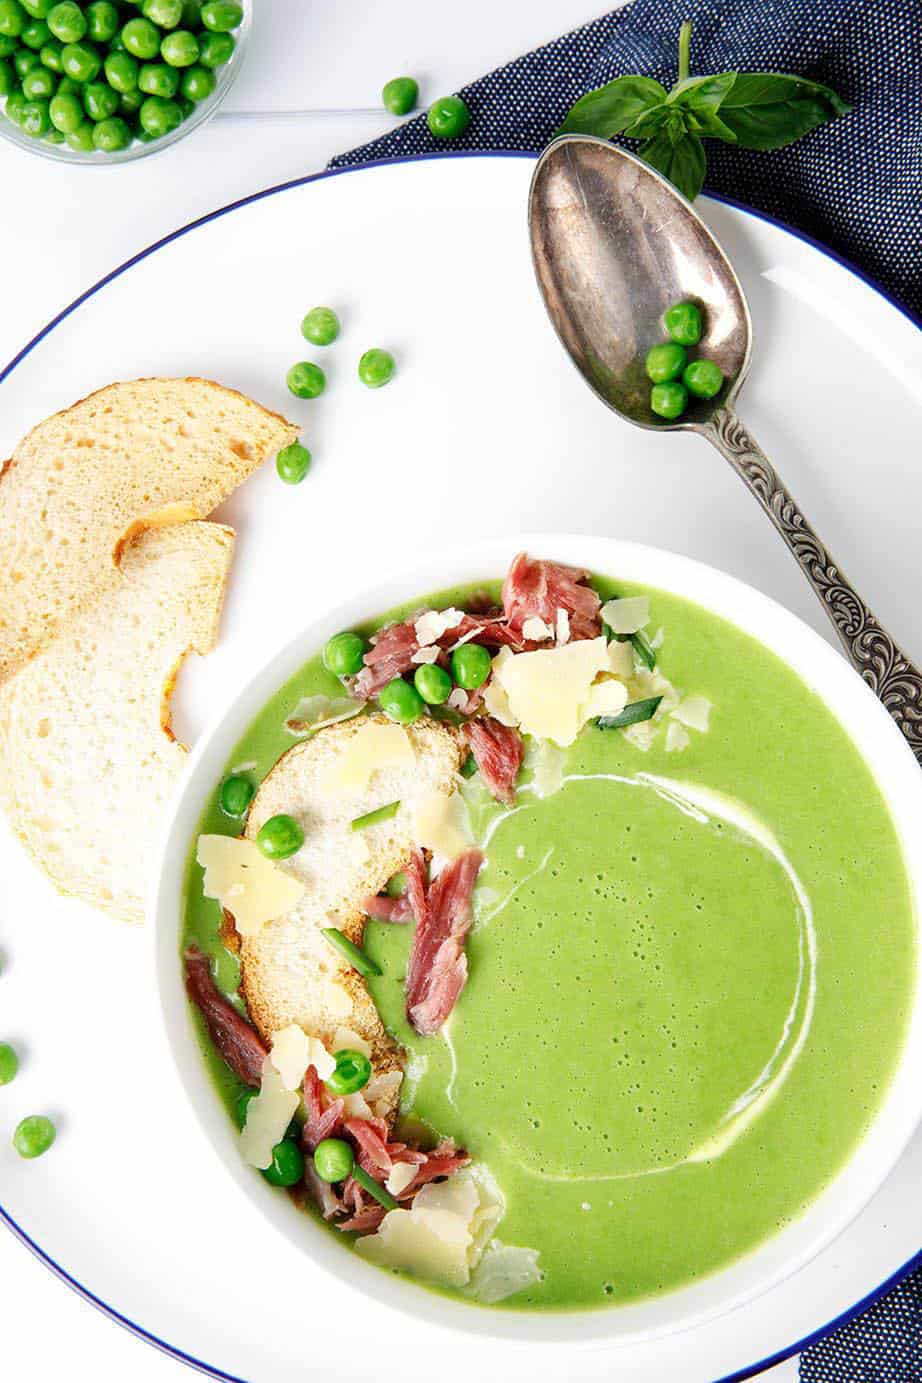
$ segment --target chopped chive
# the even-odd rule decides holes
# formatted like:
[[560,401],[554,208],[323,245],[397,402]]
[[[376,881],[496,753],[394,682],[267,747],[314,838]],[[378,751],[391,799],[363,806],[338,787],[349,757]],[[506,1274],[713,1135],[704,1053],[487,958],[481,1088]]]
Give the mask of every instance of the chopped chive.
[[373,1197],[386,1209],[390,1211],[398,1208],[398,1203],[389,1192],[356,1163],[353,1168],[352,1175],[355,1180],[367,1193]]
[[332,947],[338,951],[362,976],[380,976],[382,972],[379,966],[359,947],[354,944],[338,928],[322,928],[322,933]]
[[648,669],[652,670],[656,664],[656,653],[646,637],[641,631],[637,632],[629,636],[632,645],[635,652]]
[[385,888],[385,893],[392,898],[396,898],[403,897],[407,890],[408,882],[406,872],[400,871],[392,876]]
[[595,724],[601,729],[606,730],[624,727],[652,719],[662,699],[662,695],[636,701],[625,706],[621,712],[613,716],[601,716],[596,718]]
[[477,764],[473,754],[469,754],[461,766],[460,771],[461,775],[467,779],[471,778],[477,771]]
[[352,820],[350,828],[354,831],[358,831],[387,820],[395,816],[400,806],[399,799]]

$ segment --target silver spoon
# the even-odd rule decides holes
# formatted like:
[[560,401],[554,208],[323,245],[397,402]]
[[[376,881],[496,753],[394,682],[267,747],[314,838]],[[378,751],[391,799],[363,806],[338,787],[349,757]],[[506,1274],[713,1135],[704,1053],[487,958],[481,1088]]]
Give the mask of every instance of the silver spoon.
[[[529,195],[529,223],[536,276],[554,328],[580,372],[600,399],[623,418],[645,429],[697,432],[715,446],[751,490],[789,548],[834,625],[849,661],[885,705],[922,764],[922,675],[881,626],[821,542],[774,469],[734,410],[750,363],[751,321],[744,293],[721,247],[690,205],[667,180],[635,156],[599,138],[567,134],[551,143],[538,160]],[[706,325],[701,352],[721,365],[728,383],[714,400],[693,400],[683,419],[671,423],[653,415],[644,361],[648,348],[664,339],[662,315],[669,305],[688,298],[701,304]]]

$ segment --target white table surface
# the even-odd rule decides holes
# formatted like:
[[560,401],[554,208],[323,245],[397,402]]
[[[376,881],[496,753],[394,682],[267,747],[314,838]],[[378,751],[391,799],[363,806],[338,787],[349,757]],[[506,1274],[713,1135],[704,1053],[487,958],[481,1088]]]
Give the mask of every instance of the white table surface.
[[[0,144],[0,176],[4,190],[0,220],[0,261],[5,267],[0,305],[0,367],[8,361],[52,316],[105,273],[177,226],[254,190],[321,169],[332,156],[389,130],[396,122],[380,108],[380,87],[392,75],[414,74],[425,103],[525,51],[604,12],[605,0],[469,0],[454,6],[420,0],[259,0],[251,48],[244,68],[220,113],[204,128],[166,154],[116,169],[69,168]],[[158,1383],[186,1376],[185,1367],[136,1340],[69,1292],[10,1235],[0,1231],[0,1331],[4,1378],[28,1377],[40,1383],[63,1377],[92,1378],[95,1383]],[[790,1361],[762,1376],[774,1383],[792,1383],[798,1372]],[[176,303],[179,325],[186,304]]]

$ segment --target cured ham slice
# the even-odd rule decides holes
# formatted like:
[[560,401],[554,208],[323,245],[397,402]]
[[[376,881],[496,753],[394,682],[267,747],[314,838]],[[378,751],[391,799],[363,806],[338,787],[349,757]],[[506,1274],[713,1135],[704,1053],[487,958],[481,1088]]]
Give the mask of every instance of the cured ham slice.
[[344,1103],[342,1099],[327,1100],[323,1086],[315,1067],[312,1065],[307,1068],[304,1079],[303,1094],[306,1116],[302,1137],[303,1147],[311,1154],[320,1142],[327,1138],[338,1136],[344,1113]]
[[524,744],[521,736],[515,728],[505,726],[493,717],[485,717],[467,722],[464,727],[464,734],[485,784],[494,797],[509,807],[515,804],[515,783],[522,764],[524,753]]
[[408,896],[391,897],[385,894],[371,895],[365,899],[363,906],[366,914],[370,919],[392,923],[403,923],[412,919],[413,913]]
[[243,1083],[250,1087],[257,1087],[261,1084],[262,1069],[268,1050],[256,1031],[219,991],[213,979],[209,959],[193,944],[185,952],[185,980],[187,993],[202,1014],[211,1038],[224,1060]]
[[355,678],[354,694],[361,699],[371,699],[396,677],[401,676],[411,668],[413,655],[419,648],[414,622],[410,621],[390,625],[372,636],[370,647],[363,657],[365,665]]
[[502,600],[509,631],[521,638],[523,622],[530,617],[538,617],[553,629],[557,627],[557,611],[564,610],[568,616],[570,637],[574,640],[598,637],[601,631],[599,613],[601,599],[588,583],[589,573],[583,570],[541,559],[533,559],[521,552],[513,559],[502,588]]
[[406,978],[406,1002],[409,1021],[421,1035],[431,1035],[438,1031],[450,1014],[467,978],[467,960],[463,946],[472,921],[471,897],[476,878],[484,860],[480,850],[470,849],[448,864],[427,888],[423,890],[418,862],[408,870],[408,893],[417,922]]

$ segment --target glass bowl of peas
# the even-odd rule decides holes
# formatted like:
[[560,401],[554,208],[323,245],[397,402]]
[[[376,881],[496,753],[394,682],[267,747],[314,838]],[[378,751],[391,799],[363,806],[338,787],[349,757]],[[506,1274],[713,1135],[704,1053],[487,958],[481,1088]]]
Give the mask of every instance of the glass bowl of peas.
[[125,163],[168,147],[205,122],[217,109],[240,70],[251,28],[253,0],[76,0],[0,0],[0,136],[24,149],[56,160],[87,164]]

